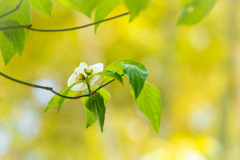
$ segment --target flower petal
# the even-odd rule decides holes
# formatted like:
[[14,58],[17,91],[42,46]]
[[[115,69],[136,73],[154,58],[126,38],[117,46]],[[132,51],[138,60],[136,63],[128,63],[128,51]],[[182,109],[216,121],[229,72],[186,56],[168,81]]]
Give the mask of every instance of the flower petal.
[[71,88],[71,91],[82,91],[86,89],[87,89],[87,85],[84,83],[79,83],[75,85]]
[[76,82],[76,77],[78,76],[74,73],[73,73],[68,80],[68,86],[72,86],[71,85]]
[[96,81],[100,78],[100,75],[96,75],[96,76],[91,77],[90,81],[94,83]]
[[79,90],[80,91],[86,90],[88,88],[86,83],[83,83],[83,84]]
[[[91,69],[93,69],[93,73],[92,74],[103,71],[103,64],[102,63],[98,63],[96,64],[88,67]],[[90,80],[92,84],[93,81],[93,83],[99,79],[100,77],[101,76],[97,75],[95,76],[93,76]]]
[[[79,83],[75,85],[71,88],[71,91],[81,91],[87,89],[87,85],[84,83]],[[68,80],[68,86],[70,86],[75,83],[77,82],[76,79],[77,75],[74,73],[73,73]]]
[[89,69],[93,69],[93,73],[92,74],[103,71],[103,64],[101,63],[97,63],[97,64],[90,66],[89,65]]
[[87,75],[84,71],[85,68],[88,68],[88,66],[85,62],[81,62],[79,67],[74,70],[74,72],[78,73],[79,74],[80,73],[84,75],[86,78]]
[[[95,82],[96,81],[90,80],[91,84],[92,87],[93,85]],[[99,78],[99,77],[98,76],[98,78]]]

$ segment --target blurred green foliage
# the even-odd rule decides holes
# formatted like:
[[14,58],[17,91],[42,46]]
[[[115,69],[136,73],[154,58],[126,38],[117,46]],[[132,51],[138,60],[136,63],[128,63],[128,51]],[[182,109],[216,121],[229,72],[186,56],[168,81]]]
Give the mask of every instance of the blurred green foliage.
[[[240,130],[239,119],[239,78],[239,33],[240,27],[238,22],[240,1],[234,0],[224,0],[219,2],[208,17],[195,26],[185,27],[176,27],[176,18],[179,8],[175,1],[162,0],[153,2],[136,20],[129,24],[126,23],[129,17],[125,17],[105,23],[99,26],[98,34],[94,34],[94,26],[82,30],[57,33],[45,33],[31,32],[26,42],[22,57],[15,56],[7,67],[1,58],[0,63],[1,71],[19,79],[39,84],[53,86],[56,90],[60,91],[67,86],[67,81],[74,69],[81,62],[92,64],[100,62],[106,66],[119,59],[130,58],[142,62],[149,71],[149,83],[156,84],[161,91],[163,106],[162,121],[158,135],[151,128],[148,121],[140,112],[136,113],[137,107],[132,100],[127,83],[123,86],[116,81],[106,88],[112,96],[106,109],[106,121],[103,133],[99,132],[97,123],[85,130],[86,121],[85,112],[81,100],[69,100],[63,104],[60,114],[56,115],[57,107],[52,108],[46,113],[42,113],[52,95],[44,91],[20,85],[0,77],[1,100],[0,105],[0,156],[2,160],[56,159],[61,160],[84,159],[123,160],[134,159],[143,160],[147,159],[182,160],[186,159],[209,160],[240,160],[239,148],[240,150],[239,139]],[[89,19],[77,12],[54,3],[51,18],[34,11],[32,15],[33,25],[42,28],[61,28],[90,23]],[[115,15],[127,10],[121,5],[108,16]]]

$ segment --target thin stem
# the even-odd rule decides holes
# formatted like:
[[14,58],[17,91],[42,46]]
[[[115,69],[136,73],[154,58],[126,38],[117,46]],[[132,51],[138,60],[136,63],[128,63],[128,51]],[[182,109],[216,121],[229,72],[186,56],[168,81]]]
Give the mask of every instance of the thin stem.
[[14,26],[8,27],[0,28],[0,31],[5,30],[11,29],[15,29],[24,28],[28,29],[33,25],[22,25],[20,26]]
[[59,96],[65,98],[72,99],[76,99],[92,95],[94,92],[90,92],[87,94],[85,94],[77,96],[72,97],[63,95],[55,91],[54,91],[52,87],[41,86],[39,85],[33,84],[19,80],[11,77],[7,75],[2,73],[1,71],[0,74],[0,75],[8,79],[21,84],[32,87],[37,88],[44,89],[50,91]]
[[40,29],[32,28],[32,25],[30,25],[16,26],[10,27],[0,28],[0,31],[10,29],[24,28],[27,29],[34,31],[43,32],[56,32],[69,31],[85,28],[96,24],[100,24],[100,23],[108,21],[114,19],[130,14],[128,11],[127,13],[125,13],[112,17],[110,17],[110,18],[99,21],[85,25],[71,28],[59,29]]
[[105,86],[109,84],[115,80],[116,79],[114,79],[103,85],[98,87],[95,91],[89,91],[89,93],[77,96],[72,96],[74,97],[63,95],[55,91],[54,91],[52,87],[41,86],[39,85],[33,84],[19,80],[11,77],[1,72],[0,71],[0,75],[8,79],[21,84],[32,87],[37,88],[44,89],[50,91],[55,94],[61,97],[69,99],[76,99],[84,97],[87,97],[92,95]]
[[[116,80],[114,79],[104,84],[99,86],[94,92],[96,92],[107,85],[113,82],[114,81]],[[124,74],[120,75],[123,76],[124,76]]]
[[4,17],[18,10],[18,8],[19,10],[21,5],[23,1],[24,0],[20,0],[20,3],[16,5],[18,6],[14,7],[16,8],[0,16],[0,18]]
[[87,82],[87,85],[89,93],[92,92],[91,83],[89,79]]

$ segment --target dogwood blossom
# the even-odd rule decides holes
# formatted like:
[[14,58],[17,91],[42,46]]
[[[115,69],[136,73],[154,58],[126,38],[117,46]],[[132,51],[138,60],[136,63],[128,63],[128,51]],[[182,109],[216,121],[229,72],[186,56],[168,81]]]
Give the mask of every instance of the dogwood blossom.
[[[75,69],[73,74],[72,74],[68,80],[68,86],[70,86],[75,83],[79,81],[84,81],[75,85],[70,89],[73,91],[82,91],[88,88],[86,80],[89,75],[94,74],[98,72],[104,71],[103,70],[103,65],[102,63],[98,63],[94,65],[90,66],[83,62],[81,62],[79,67]],[[90,81],[90,83],[92,86],[94,82],[98,80],[100,76],[98,75],[94,75],[96,76],[92,76],[88,81]]]

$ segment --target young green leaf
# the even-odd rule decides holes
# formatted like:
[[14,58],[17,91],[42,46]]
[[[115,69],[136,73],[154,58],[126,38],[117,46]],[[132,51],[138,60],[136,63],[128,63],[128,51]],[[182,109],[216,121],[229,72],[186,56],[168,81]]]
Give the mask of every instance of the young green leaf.
[[[95,13],[94,22],[95,22],[103,20],[106,16],[118,6],[120,5],[122,1],[120,0],[102,0],[97,4]],[[97,29],[99,25],[100,24],[96,24],[95,27],[95,34],[97,30]]]
[[47,15],[47,16],[51,17],[52,5],[52,1],[48,0],[28,0],[29,3],[31,7],[43,14]]
[[[86,98],[82,98],[82,101],[87,109],[93,113],[95,117],[98,121],[101,130],[103,133],[103,128],[105,116],[105,112],[106,108],[105,106],[103,97],[98,93],[96,93],[91,96]],[[88,121],[88,123],[90,122],[89,121],[94,121],[91,119],[86,120]],[[94,124],[92,122],[89,124]],[[86,126],[89,127],[89,126],[90,125]]]
[[[83,81],[79,81],[66,88],[62,94],[65,95],[69,94],[68,93],[71,89],[71,88],[77,84],[82,82]],[[64,97],[60,97],[60,98],[58,102],[58,106],[57,113],[59,114],[61,107],[65,99]]]
[[127,64],[123,64],[124,69],[123,70],[124,74],[128,77],[130,83],[133,89],[135,94],[135,98],[137,99],[140,94],[145,83],[146,79],[148,75],[148,70],[143,70],[134,65]]
[[[12,29],[4,30],[3,33],[5,37],[9,40],[12,45],[14,50],[15,50],[19,53],[20,57],[22,53],[24,48],[25,34],[24,29],[22,28],[18,28],[20,29]],[[9,20],[1,21],[0,24],[0,28],[9,27],[18,26],[20,25],[17,21],[12,19],[7,19]]]
[[[86,114],[87,118],[87,123],[86,128],[87,128],[94,124],[96,120],[96,119],[95,115],[91,112],[85,107]],[[105,106],[107,105],[110,98],[111,97],[108,91],[103,88],[102,88],[96,92],[98,93],[102,96],[104,100],[104,104]],[[87,105],[85,105],[87,101],[88,101],[90,97],[84,97],[83,96],[82,101],[85,106]],[[94,90],[98,87],[96,87],[92,90]]]
[[181,7],[181,11],[178,17],[178,25],[193,25],[197,23],[203,19],[212,9],[216,3],[218,1],[216,0],[181,0],[180,3]]
[[161,119],[162,106],[161,99],[160,100],[161,95],[158,89],[158,88],[153,85],[146,82],[141,93],[138,98],[137,100],[133,89],[131,87],[131,94],[133,95],[135,104],[137,104],[140,110],[150,121],[152,126],[156,132],[157,133],[158,133],[160,125]]
[[84,14],[90,18],[91,18],[91,14],[93,10],[96,6],[100,0],[53,0],[65,6],[78,11]]
[[[54,95],[49,102],[45,110],[44,109],[44,113],[53,106],[57,104],[59,102],[60,98],[63,98],[57,95]],[[80,92],[70,91],[69,91],[67,95],[68,96],[74,96]],[[59,93],[62,94],[66,91],[64,90]],[[68,99],[64,99],[64,101],[70,100]]]
[[105,76],[106,77],[110,77],[117,80],[121,83],[123,84],[122,78],[121,75],[120,76],[117,72],[107,71],[109,70],[105,70],[101,72],[98,72],[89,76],[89,79],[94,76],[97,75]]
[[0,50],[2,54],[2,55],[5,65],[7,65],[11,59],[16,53],[16,52],[13,47],[11,43],[9,41],[4,35],[4,34],[0,32]]
[[132,22],[135,18],[140,12],[140,11],[145,9],[152,1],[153,0],[124,0],[124,2],[126,6],[130,12],[131,15],[130,18],[129,22]]
[[[106,69],[106,70],[111,71],[118,72],[120,75],[123,74],[123,67],[122,63],[127,64],[129,64],[134,65],[143,70],[147,70],[143,64],[139,62],[135,61],[131,59],[121,59],[119,60],[114,62],[109,65]],[[102,82],[108,80],[108,81],[112,80],[112,78],[106,77],[105,76],[102,80]]]

